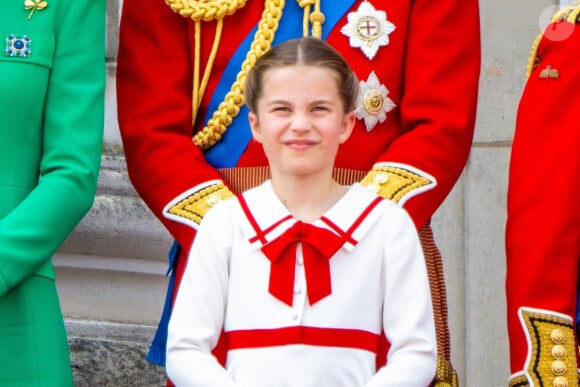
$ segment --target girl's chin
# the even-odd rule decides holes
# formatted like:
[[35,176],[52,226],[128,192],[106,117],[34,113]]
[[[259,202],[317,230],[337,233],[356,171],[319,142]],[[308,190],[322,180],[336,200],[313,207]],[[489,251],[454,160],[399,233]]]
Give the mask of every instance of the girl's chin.
[[283,174],[298,177],[308,177],[316,175],[319,175],[324,172],[324,169],[319,166],[321,165],[314,165],[310,164],[306,165],[302,165],[298,164],[293,165],[289,165],[285,167],[280,169]]

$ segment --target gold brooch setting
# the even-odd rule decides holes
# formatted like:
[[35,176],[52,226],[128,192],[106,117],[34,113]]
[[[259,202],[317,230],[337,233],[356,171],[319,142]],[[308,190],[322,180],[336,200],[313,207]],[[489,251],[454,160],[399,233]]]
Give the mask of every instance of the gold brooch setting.
[[28,16],[29,21],[35,11],[36,10],[40,10],[44,9],[48,6],[48,2],[44,0],[25,0],[24,3],[24,7],[26,10],[30,10],[30,12]]

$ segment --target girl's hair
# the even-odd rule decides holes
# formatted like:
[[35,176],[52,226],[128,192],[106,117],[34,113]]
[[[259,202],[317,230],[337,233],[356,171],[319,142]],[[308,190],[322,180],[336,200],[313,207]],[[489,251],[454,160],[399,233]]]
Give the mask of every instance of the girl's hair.
[[261,97],[263,85],[262,83],[265,72],[271,69],[295,65],[314,66],[328,68],[336,73],[338,90],[344,105],[345,112],[350,112],[355,109],[359,86],[357,77],[341,54],[323,40],[313,37],[305,37],[286,41],[273,47],[259,58],[247,74],[243,91],[246,104],[252,112],[257,112],[257,101]]

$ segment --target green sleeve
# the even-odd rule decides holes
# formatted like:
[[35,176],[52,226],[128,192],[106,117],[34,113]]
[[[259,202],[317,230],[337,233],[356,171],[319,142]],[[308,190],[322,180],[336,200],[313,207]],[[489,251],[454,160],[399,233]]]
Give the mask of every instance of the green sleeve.
[[[95,196],[102,146],[104,111],[105,59],[105,0],[71,0],[54,6],[63,12],[55,16],[54,28],[55,44],[53,64],[47,84],[42,129],[38,133],[42,134],[39,182],[20,203],[0,220],[0,297],[32,274],[51,272],[50,258],[82,218],[90,209]],[[44,11],[37,11],[32,18],[41,18]]]

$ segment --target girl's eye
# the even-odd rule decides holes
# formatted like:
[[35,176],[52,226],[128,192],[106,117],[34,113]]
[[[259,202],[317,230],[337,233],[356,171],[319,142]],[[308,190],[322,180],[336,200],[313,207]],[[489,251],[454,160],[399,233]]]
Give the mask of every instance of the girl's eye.
[[329,110],[328,107],[324,106],[315,106],[313,109],[313,111],[327,111]]
[[285,106],[276,106],[272,108],[273,113],[274,112],[284,112],[289,111],[289,108]]

